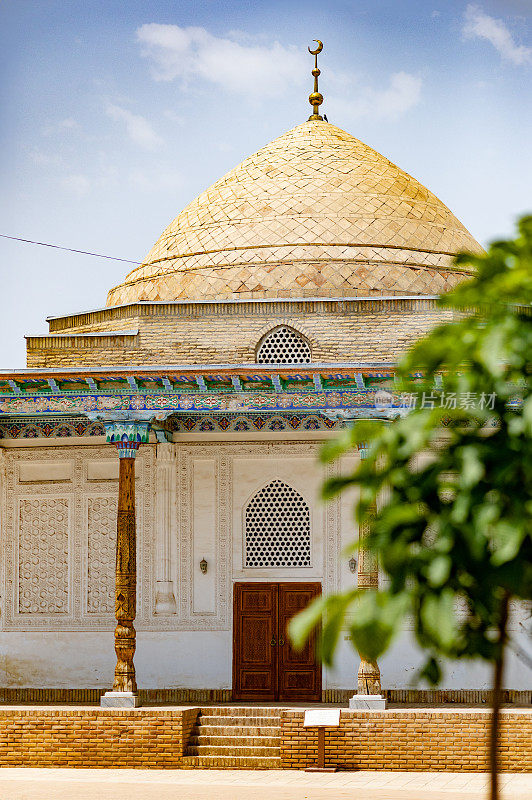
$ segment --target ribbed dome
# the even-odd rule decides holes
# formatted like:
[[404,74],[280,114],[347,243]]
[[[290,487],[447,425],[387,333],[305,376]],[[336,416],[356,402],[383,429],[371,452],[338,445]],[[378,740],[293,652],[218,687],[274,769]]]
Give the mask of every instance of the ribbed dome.
[[140,267],[134,269],[121,285],[108,292],[108,306],[140,300],[196,300],[293,297],[351,297],[359,295],[440,294],[453,286],[465,275],[452,267],[452,255],[463,249],[479,251],[480,246],[443,203],[420,183],[374,150],[334,125],[311,120],[288,131],[234,168],[188,205],[164,231]]

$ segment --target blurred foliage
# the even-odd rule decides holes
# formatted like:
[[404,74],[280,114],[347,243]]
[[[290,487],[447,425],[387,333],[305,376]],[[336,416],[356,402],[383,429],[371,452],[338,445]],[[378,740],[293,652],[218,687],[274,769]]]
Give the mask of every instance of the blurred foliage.
[[[428,654],[422,674],[431,684],[440,681],[440,658],[480,657],[488,661],[498,661],[505,640],[499,631],[503,606],[509,598],[532,599],[532,217],[523,217],[515,240],[494,242],[486,253],[457,255],[456,264],[475,268],[475,276],[440,299],[439,306],[450,313],[451,322],[441,325],[413,346],[400,363],[397,390],[417,405],[391,422],[367,421],[356,423],[339,438],[323,448],[322,461],[329,462],[364,446],[368,453],[353,473],[330,479],[322,489],[326,500],[353,486],[360,490],[355,512],[358,523],[369,519],[370,529],[364,544],[375,552],[387,581],[380,591],[355,590],[318,600],[293,620],[290,631],[295,645],[301,645],[315,626],[322,624],[322,659],[330,664],[341,630],[347,627],[358,653],[371,662],[386,650],[407,614],[414,619],[416,639]],[[376,502],[379,510],[374,519],[367,513]]]

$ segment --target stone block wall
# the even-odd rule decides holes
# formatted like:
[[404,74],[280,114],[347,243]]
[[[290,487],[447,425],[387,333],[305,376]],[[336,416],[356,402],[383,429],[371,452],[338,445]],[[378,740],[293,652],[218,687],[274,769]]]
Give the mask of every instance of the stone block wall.
[[[344,770],[438,771],[465,772],[480,772],[489,770],[488,757],[489,711],[474,709],[415,709],[377,712],[356,712],[342,709],[340,727],[325,730],[325,766],[335,765]],[[512,710],[501,713],[501,772],[532,772],[532,715],[529,710]],[[303,769],[317,762],[317,729],[303,727],[304,711],[289,711],[282,712],[281,739],[281,768]]]

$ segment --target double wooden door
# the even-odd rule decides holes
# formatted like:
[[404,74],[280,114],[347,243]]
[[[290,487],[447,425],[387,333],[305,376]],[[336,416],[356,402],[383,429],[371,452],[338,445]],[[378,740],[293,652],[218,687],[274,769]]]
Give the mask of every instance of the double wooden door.
[[296,651],[291,647],[287,631],[287,625],[291,618],[310,603],[313,598],[321,594],[321,585],[317,583],[235,583],[234,590],[233,654],[233,699],[255,701],[321,701],[321,665],[315,659],[316,633],[311,637],[302,651]]

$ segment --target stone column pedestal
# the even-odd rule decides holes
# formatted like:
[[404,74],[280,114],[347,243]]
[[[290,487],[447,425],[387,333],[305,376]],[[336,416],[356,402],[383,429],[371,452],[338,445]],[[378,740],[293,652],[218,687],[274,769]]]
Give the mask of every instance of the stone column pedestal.
[[371,662],[361,659],[358,675],[358,692],[349,701],[349,709],[379,710],[384,710],[386,707],[386,700],[381,694],[380,671],[376,662]]
[[386,709],[386,699],[380,694],[369,695],[367,694],[354,694],[349,700],[349,708],[352,710],[363,710],[378,711]]
[[117,691],[108,691],[100,699],[100,706],[106,708],[131,708],[138,707],[140,703],[137,692]]

